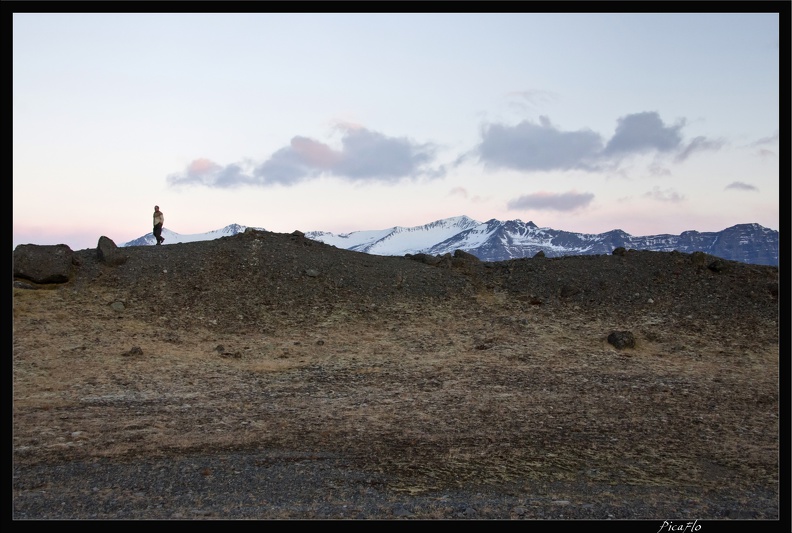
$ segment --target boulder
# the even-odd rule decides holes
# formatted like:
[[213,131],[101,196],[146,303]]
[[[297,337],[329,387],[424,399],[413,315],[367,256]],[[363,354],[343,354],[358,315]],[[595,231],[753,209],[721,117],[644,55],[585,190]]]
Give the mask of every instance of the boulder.
[[14,271],[14,277],[29,280],[35,283],[43,284],[68,282],[73,275],[74,267],[78,262],[72,250],[66,244],[50,245],[44,245],[26,244],[17,246],[13,251]]
[[620,247],[615,248],[612,253],[612,255],[621,256],[625,256],[627,252],[626,248],[620,246]]
[[466,261],[474,262],[477,263],[481,261],[477,256],[460,249],[456,249],[453,256],[456,259],[460,259]]
[[417,254],[406,254],[405,257],[409,259],[421,262],[432,266],[437,265],[440,261],[440,257],[422,253]]
[[294,230],[290,235],[291,241],[304,246],[311,246],[313,242],[311,239],[305,237],[304,233],[298,230]]
[[111,239],[105,236],[101,236],[98,242],[97,249],[97,257],[99,261],[110,266],[115,266],[120,265],[126,262],[129,257],[121,251]]
[[612,345],[617,349],[634,348],[635,346],[635,336],[629,331],[612,331],[607,338],[607,342]]
[[723,259],[717,258],[706,266],[709,270],[714,272],[719,273],[723,272],[729,268],[729,263]]

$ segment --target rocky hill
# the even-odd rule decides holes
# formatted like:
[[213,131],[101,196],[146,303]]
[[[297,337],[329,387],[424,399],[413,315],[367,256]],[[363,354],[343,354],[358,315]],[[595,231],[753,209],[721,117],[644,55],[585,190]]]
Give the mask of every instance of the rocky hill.
[[702,253],[613,250],[610,254],[484,262],[463,251],[441,255],[378,256],[341,249],[294,234],[250,230],[230,237],[166,246],[118,246],[102,237],[96,249],[72,251],[65,247],[19,246],[14,252],[14,518],[165,518],[198,517],[231,518],[654,518],[675,516],[778,519],[778,268],[725,260]]
[[[742,328],[755,317],[747,311],[762,308],[766,312],[778,312],[766,303],[778,301],[778,268],[743,264],[700,253],[657,252],[617,249],[608,255],[524,258],[499,262],[483,262],[463,251],[437,256],[419,254],[400,257],[371,255],[337,248],[307,238],[299,232],[289,235],[249,229],[245,233],[213,240],[158,247],[114,247],[102,257],[101,248],[72,252],[63,260],[76,265],[67,272],[73,286],[103,286],[123,294],[131,313],[162,313],[181,326],[212,324],[225,331],[266,330],[288,317],[309,326],[341,307],[365,311],[409,304],[418,305],[441,301],[472,305],[483,295],[500,295],[515,305],[535,305],[560,310],[602,313],[623,317],[638,313],[663,315],[667,321],[690,316],[717,315],[722,325],[731,318],[736,322],[728,328]],[[26,263],[15,256],[17,278],[32,280],[22,269]],[[43,251],[58,247],[28,247]]]

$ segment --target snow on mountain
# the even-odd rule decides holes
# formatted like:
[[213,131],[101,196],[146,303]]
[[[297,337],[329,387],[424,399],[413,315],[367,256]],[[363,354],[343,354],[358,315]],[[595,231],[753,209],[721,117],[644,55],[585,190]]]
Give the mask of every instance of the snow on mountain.
[[[535,223],[518,220],[478,222],[465,215],[438,220],[421,226],[359,231],[337,235],[329,232],[313,231],[304,234],[307,238],[340,248],[377,255],[402,256],[408,254],[442,255],[462,250],[472,254],[484,261],[500,261],[533,256],[540,252],[547,256],[611,254],[619,246],[627,249],[690,253],[698,251],[726,259],[755,264],[778,265],[778,231],[765,228],[757,224],[741,224],[716,232],[686,231],[679,235],[664,234],[634,237],[619,229],[600,234],[585,234],[538,227]],[[164,245],[215,239],[243,232],[248,228],[235,223],[221,229],[202,234],[180,235],[167,229],[163,229]],[[121,246],[155,245],[154,236],[150,233]]]
[[547,256],[611,254],[618,247],[637,250],[693,252],[700,251],[726,259],[756,264],[778,265],[778,232],[755,224],[737,225],[719,232],[686,231],[679,235],[666,234],[634,237],[619,229],[600,234],[585,234],[539,227],[532,222],[525,223],[520,220],[500,221],[493,219],[482,223],[463,216],[436,221],[427,225],[410,228],[397,227],[378,231],[363,231],[337,236],[330,233],[316,232],[307,233],[306,237],[339,247],[379,255],[399,255],[423,253],[434,255],[452,254],[457,250],[463,250],[485,261],[499,261],[533,256],[540,252]]
[[337,235],[326,232],[313,231],[304,234],[308,238],[341,248],[377,255],[400,255],[421,253],[432,246],[480,223],[465,216],[460,216],[440,220],[421,226],[407,228],[398,226],[382,230],[360,231]]
[[[532,222],[525,223],[520,220],[515,220],[504,222],[492,219],[484,223],[480,223],[430,247],[424,252],[433,255],[442,255],[446,253],[452,253],[457,249],[465,250],[485,260],[501,260],[490,258],[496,256],[500,257],[506,254],[508,258],[526,256],[520,250],[531,246],[536,248],[549,250],[554,248],[551,236],[547,234],[548,229],[539,228]],[[568,248],[563,248],[567,254],[576,252]],[[496,249],[497,253],[489,253]]]
[[[245,231],[248,227],[237,224],[231,224],[223,228],[204,233],[183,235],[172,231],[164,227],[161,234],[165,239],[162,245],[203,241],[212,240],[228,236],[232,236]],[[131,246],[137,246],[156,245],[156,240],[151,232],[132,241],[121,244],[122,247]],[[263,230],[263,228],[252,228],[254,229]]]

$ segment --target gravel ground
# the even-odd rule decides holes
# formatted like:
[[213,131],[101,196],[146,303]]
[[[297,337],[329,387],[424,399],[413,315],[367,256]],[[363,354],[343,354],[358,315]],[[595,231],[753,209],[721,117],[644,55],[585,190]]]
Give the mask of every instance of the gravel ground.
[[[467,258],[378,257],[342,250],[295,236],[254,231],[217,241],[124,249],[129,260],[113,268],[100,262],[94,249],[75,252],[79,265],[72,280],[59,286],[35,287],[25,280],[14,287],[12,519],[17,520],[269,520],[290,519],[579,520],[650,521],[656,533],[664,520],[750,521],[752,526],[776,525],[785,507],[779,504],[778,269],[727,262],[702,254],[627,252],[623,254],[483,263]],[[635,335],[635,347],[619,351],[605,340],[614,330],[628,330]]]
[[70,462],[56,465],[16,466],[13,471],[16,491],[13,516],[17,519],[156,519],[179,520],[212,519],[309,519],[438,519],[611,520],[693,520],[705,515],[708,520],[779,520],[776,493],[758,488],[755,493],[741,495],[753,502],[751,511],[729,492],[690,490],[587,484],[550,483],[535,487],[479,487],[474,491],[452,489],[415,495],[388,489],[388,476],[354,468],[345,458],[255,452],[220,454],[123,462],[104,460]]

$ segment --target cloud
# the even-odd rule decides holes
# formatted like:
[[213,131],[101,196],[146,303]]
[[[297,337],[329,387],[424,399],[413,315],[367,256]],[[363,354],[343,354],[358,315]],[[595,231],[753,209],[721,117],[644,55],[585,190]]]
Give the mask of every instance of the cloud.
[[506,94],[507,98],[520,100],[521,101],[525,101],[532,104],[537,103],[545,103],[557,99],[557,95],[555,93],[543,90],[533,89],[527,89],[529,90],[517,91],[511,91]]
[[184,172],[168,175],[167,180],[171,186],[190,185],[199,185],[222,188],[243,185],[270,186],[275,184],[292,185],[324,175],[334,176],[351,181],[395,183],[404,178],[414,179],[420,177],[435,178],[445,175],[444,167],[431,167],[437,149],[432,143],[418,144],[406,138],[390,137],[358,126],[343,124],[338,126],[344,131],[339,151],[324,143],[302,136],[293,137],[289,145],[276,151],[266,160],[256,166],[249,163],[236,163],[224,167],[206,159],[198,159],[189,164]]
[[766,148],[766,146],[777,146],[779,139],[779,132],[777,131],[769,136],[760,138],[757,140],[747,145],[748,148],[755,148],[757,149],[755,153],[759,158],[767,158],[776,157],[776,152],[770,149]]
[[540,124],[525,120],[514,126],[495,124],[485,125],[481,130],[482,140],[477,149],[480,160],[487,167],[512,169],[526,171],[539,171],[585,169],[591,168],[589,162],[597,157],[602,148],[602,140],[599,134],[589,130],[565,132],[554,127],[546,117],[540,117]]
[[676,192],[671,189],[666,189],[665,191],[661,191],[658,187],[654,187],[652,191],[646,193],[642,196],[658,201],[673,203],[678,203],[684,201],[685,197]]
[[773,135],[761,138],[748,145],[749,148],[758,148],[756,155],[762,158],[770,158],[776,156],[776,152],[764,147],[768,145],[774,146],[778,144],[779,138],[779,133],[777,130]]
[[619,118],[614,136],[608,142],[604,151],[604,155],[631,154],[655,151],[664,152],[672,151],[678,148],[682,141],[680,131],[684,124],[684,120],[672,127],[666,126],[662,121],[658,113],[654,112],[642,112]]
[[[446,175],[445,166],[434,164],[438,148],[433,143],[418,143],[406,137],[392,137],[352,123],[337,123],[336,127],[342,132],[339,148],[302,136],[294,136],[288,145],[277,150],[261,163],[256,164],[248,160],[223,166],[207,159],[196,159],[182,172],[166,176],[170,186],[198,185],[221,188],[249,185],[266,187],[276,185],[288,186],[323,176],[332,176],[352,182],[374,182],[394,184],[404,179],[437,178]],[[495,123],[484,124],[480,129],[481,141],[472,151],[460,155],[452,165],[457,166],[474,156],[488,169],[508,169],[527,172],[583,170],[589,172],[605,170],[617,173],[621,164],[630,156],[643,153],[672,154],[676,162],[682,162],[694,154],[704,151],[720,149],[725,142],[699,136],[684,144],[681,131],[685,124],[684,119],[673,125],[665,124],[657,112],[642,112],[624,116],[618,119],[614,135],[607,141],[599,134],[587,128],[571,131],[565,131],[553,125],[547,117],[541,116],[538,121],[525,120],[513,126]],[[528,99],[542,94],[527,93],[520,95]],[[652,172],[668,172],[658,165]],[[756,142],[774,142],[772,137]]]
[[738,182],[733,182],[726,186],[725,190],[731,189],[751,191],[758,191],[759,189],[755,186],[742,182],[736,181]]
[[512,200],[507,203],[507,209],[512,210],[541,210],[564,211],[573,211],[588,206],[594,198],[594,194],[590,193],[580,193],[572,191],[565,193],[553,193],[541,192],[532,194],[524,195]]
[[760,146],[768,144],[777,144],[779,140],[779,133],[777,130],[772,136],[766,137],[761,138],[751,144],[750,146]]
[[684,119],[673,125],[666,125],[657,112],[640,112],[619,118],[614,135],[606,141],[603,136],[587,128],[571,131],[564,131],[551,124],[550,120],[543,116],[536,122],[525,120],[514,126],[499,124],[485,124],[481,130],[481,141],[474,150],[482,164],[490,168],[506,168],[525,172],[582,170],[591,172],[606,169],[612,170],[630,156],[647,153],[668,154],[675,155],[676,162],[682,162],[695,153],[707,150],[716,150],[723,146],[723,141],[708,139],[700,136],[685,144],[681,133],[685,123]]
[[337,165],[331,170],[336,175],[355,180],[396,181],[404,177],[416,177],[420,175],[428,175],[435,178],[443,172],[428,170],[425,166],[432,162],[435,156],[435,147],[430,144],[416,144],[406,138],[387,137],[380,133],[364,129],[347,130],[342,140],[342,152]]
[[255,168],[253,172],[257,185],[265,186],[277,184],[286,185],[293,185],[305,180],[318,177],[323,172],[328,172],[332,165],[332,161],[337,160],[338,155],[326,145],[308,138],[297,136],[292,139],[289,146],[279,149],[267,160]]
[[175,187],[187,185],[202,185],[212,187],[226,187],[248,183],[252,183],[255,181],[253,177],[244,173],[243,169],[240,165],[234,164],[224,167],[212,161],[203,158],[194,160],[188,165],[183,173],[172,174],[167,177],[168,184]]
[[771,157],[775,157],[775,152],[765,149],[759,149],[757,153],[758,156],[764,158]]
[[449,191],[448,196],[462,196],[463,198],[467,198],[468,196],[468,192],[466,188],[457,186],[459,187],[455,187]]
[[201,185],[211,187],[227,187],[244,184],[254,183],[254,177],[244,173],[243,169],[239,164],[234,164],[224,167],[214,162],[204,158],[194,160],[188,164],[184,172],[172,174],[167,177],[167,181],[169,185],[174,187],[194,185]]
[[648,167],[649,174],[654,177],[662,177],[671,175],[671,171],[656,161],[651,163]]
[[530,89],[532,90],[514,91],[505,94],[508,101],[508,106],[520,112],[532,111],[539,106],[557,99],[557,94],[546,91]]
[[207,184],[215,182],[215,176],[222,167],[207,159],[196,159],[190,163],[182,174],[173,174],[168,177],[168,182],[175,186],[194,183],[199,184]]
[[686,160],[691,155],[697,152],[711,150],[718,150],[726,143],[721,140],[710,140],[700,136],[693,139],[675,156],[675,161],[680,162]]

